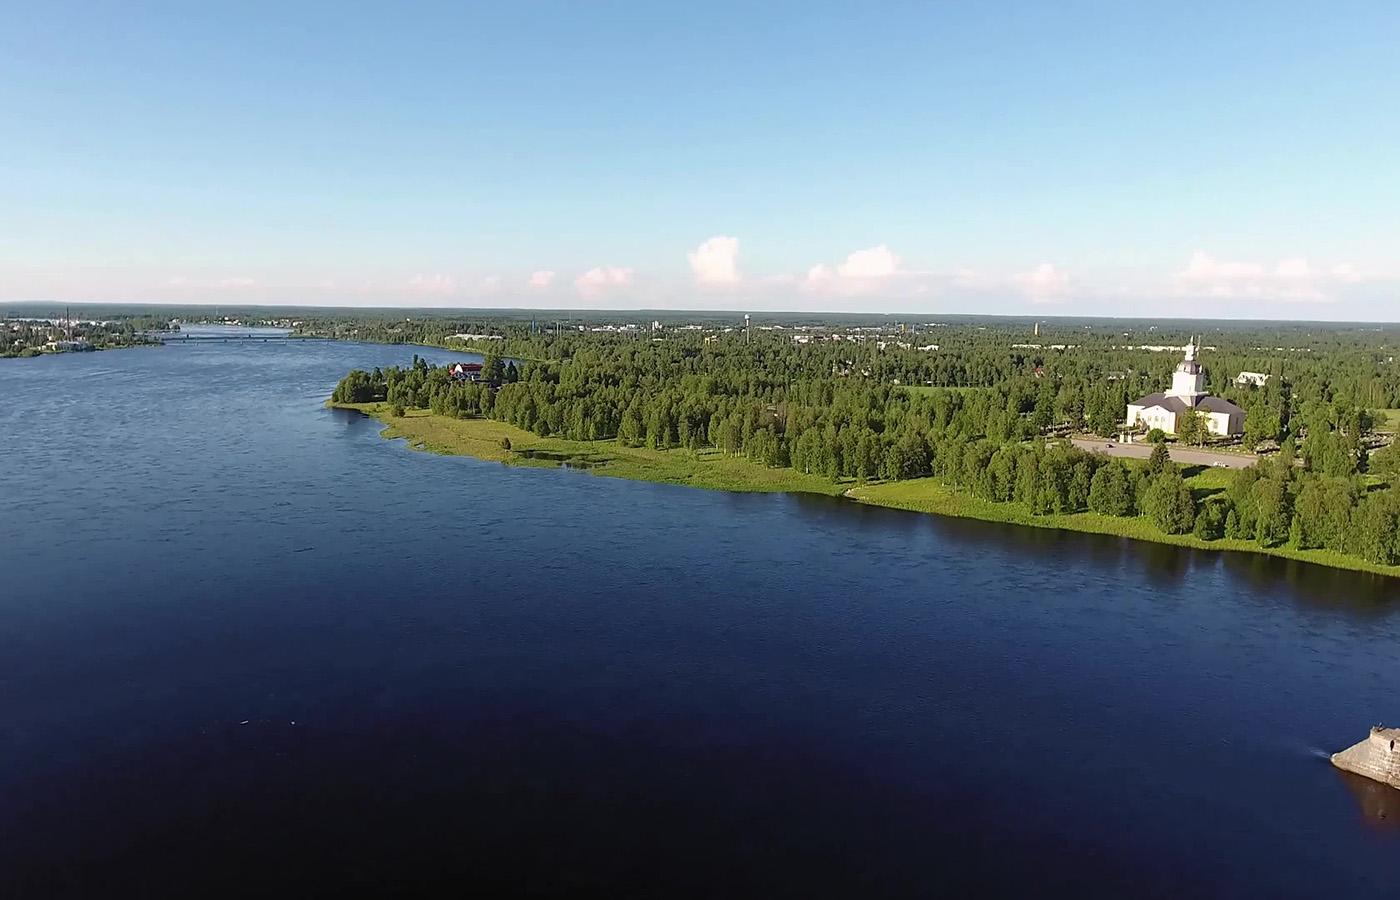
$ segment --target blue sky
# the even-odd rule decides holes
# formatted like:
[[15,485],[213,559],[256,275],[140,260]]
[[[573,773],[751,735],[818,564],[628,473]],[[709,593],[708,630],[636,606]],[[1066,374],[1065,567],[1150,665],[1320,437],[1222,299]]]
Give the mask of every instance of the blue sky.
[[10,4],[0,41],[0,301],[28,299],[363,305],[663,307],[1400,319],[1400,7],[1393,3],[591,3],[326,4]]

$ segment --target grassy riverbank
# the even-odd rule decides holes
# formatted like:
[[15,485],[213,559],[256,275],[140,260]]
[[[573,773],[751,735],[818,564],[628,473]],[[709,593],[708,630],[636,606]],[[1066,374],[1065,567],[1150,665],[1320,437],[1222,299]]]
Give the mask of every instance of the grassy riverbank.
[[[847,491],[847,496],[864,503],[938,515],[962,517],[1034,527],[1068,530],[1116,536],[1198,549],[1236,551],[1263,554],[1337,568],[1400,577],[1400,568],[1377,565],[1355,557],[1327,550],[1296,550],[1285,547],[1265,548],[1252,541],[1225,539],[1207,542],[1190,535],[1166,535],[1144,516],[1118,517],[1089,512],[1052,515],[1035,515],[1021,502],[1000,503],[984,500],[944,485],[934,478],[863,485]],[[1186,480],[1198,497],[1224,489],[1229,474],[1223,469],[1208,469]]]
[[[1144,517],[1119,518],[1090,512],[1036,516],[1023,504],[988,502],[947,486],[932,478],[854,486],[786,469],[776,469],[710,450],[693,453],[682,450],[660,451],[625,447],[614,441],[583,442],[541,437],[509,424],[488,419],[455,419],[415,408],[401,417],[392,417],[387,403],[341,404],[327,402],[330,407],[357,410],[384,423],[383,437],[405,439],[413,448],[448,455],[466,455],[517,466],[554,467],[566,465],[598,475],[730,491],[803,492],[833,496],[843,495],[862,503],[931,514],[979,519],[1020,525],[1103,534],[1191,548],[1259,553],[1337,568],[1400,577],[1400,567],[1379,566],[1333,551],[1264,548],[1251,541],[1233,540],[1203,541],[1191,535],[1166,535]],[[1199,498],[1226,489],[1231,472],[1223,469],[1205,468],[1190,475],[1188,483]]]
[[[695,453],[683,450],[657,451],[623,446],[614,440],[591,442],[544,438],[509,424],[488,419],[462,419],[433,415],[428,410],[410,409],[403,417],[393,418],[386,403],[347,404],[327,403],[331,407],[357,410],[384,423],[383,437],[402,438],[417,449],[449,455],[463,455],[520,466],[553,467],[566,465],[599,475],[731,491],[802,492],[839,496],[848,485],[786,469],[769,468],[742,457],[729,457],[711,449]],[[511,449],[504,449],[503,440],[509,440]]]

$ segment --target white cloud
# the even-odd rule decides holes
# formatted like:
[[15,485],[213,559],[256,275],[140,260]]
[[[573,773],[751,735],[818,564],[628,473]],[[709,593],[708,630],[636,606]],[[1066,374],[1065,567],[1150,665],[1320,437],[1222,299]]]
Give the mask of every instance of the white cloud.
[[1068,274],[1059,270],[1052,263],[1042,263],[1031,271],[1014,275],[1011,280],[1035,303],[1052,302],[1061,299],[1069,287],[1070,282]]
[[450,276],[442,274],[423,274],[419,273],[409,279],[406,286],[409,290],[418,293],[433,295],[450,295],[455,293],[457,288],[455,279]]
[[693,252],[686,255],[697,282],[701,284],[732,284],[741,280],[737,265],[739,242],[737,238],[720,235],[716,235],[706,240]]
[[628,267],[596,267],[585,272],[576,278],[574,284],[579,294],[586,297],[594,297],[614,287],[626,286],[632,282],[634,270]]
[[837,267],[837,273],[844,278],[865,279],[882,278],[895,274],[899,267],[900,259],[882,244],[875,247],[851,253],[844,262]]
[[531,274],[528,282],[528,286],[535,289],[545,289],[550,287],[555,279],[556,273],[552,270],[538,270]]
[[1177,273],[1175,280],[1178,290],[1189,295],[1222,298],[1236,298],[1315,302],[1333,300],[1332,289],[1339,285],[1357,284],[1363,278],[1348,264],[1338,264],[1326,269],[1314,267],[1306,258],[1285,258],[1272,265],[1249,261],[1222,261],[1199,249],[1192,256],[1184,269]]
[[478,284],[478,290],[483,293],[493,293],[497,291],[501,284],[501,276],[491,275],[482,278]]
[[869,292],[877,289],[893,276],[909,274],[900,269],[901,259],[884,244],[856,251],[848,255],[844,261],[834,267],[826,264],[818,264],[809,269],[803,284],[809,290],[852,294]]

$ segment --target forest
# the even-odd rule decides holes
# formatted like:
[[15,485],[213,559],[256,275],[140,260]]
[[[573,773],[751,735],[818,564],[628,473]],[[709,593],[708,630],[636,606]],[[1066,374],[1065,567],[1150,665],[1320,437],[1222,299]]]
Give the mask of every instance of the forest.
[[[1194,491],[1161,443],[1147,462],[1112,459],[1075,448],[1064,438],[1077,433],[1119,434],[1127,401],[1168,382],[1179,353],[1139,349],[1147,340],[1085,328],[1073,338],[1041,334],[1036,347],[1015,324],[943,326],[926,330],[830,328],[801,343],[792,328],[663,330],[631,333],[560,330],[487,322],[446,325],[502,334],[501,355],[489,356],[481,383],[461,382],[416,356],[411,367],[351,372],[335,387],[334,402],[385,402],[397,411],[419,407],[444,416],[500,419],[541,436],[692,453],[708,449],[839,481],[888,481],[932,477],[988,501],[1021,503],[1038,515],[1091,511],[1117,517],[1145,516],[1164,533],[1250,541],[1262,546],[1328,550],[1383,565],[1400,564],[1400,448],[1389,442],[1387,411],[1400,403],[1400,373],[1391,354],[1398,332],[1322,328],[1306,335],[1292,326],[1273,332],[1246,329],[1205,336],[1209,388],[1246,409],[1246,434],[1225,449],[1270,451],[1258,464],[1234,473],[1226,490]],[[1271,375],[1263,386],[1237,385],[1232,374],[1245,369]],[[1152,344],[1185,343],[1186,335],[1151,335]],[[418,332],[419,342],[452,343]]]

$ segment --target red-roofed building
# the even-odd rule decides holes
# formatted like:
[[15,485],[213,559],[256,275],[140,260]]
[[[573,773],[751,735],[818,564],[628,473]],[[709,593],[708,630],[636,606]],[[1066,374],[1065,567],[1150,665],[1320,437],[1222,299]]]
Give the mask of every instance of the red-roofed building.
[[484,367],[478,363],[454,363],[449,368],[449,373],[453,378],[458,380],[479,381]]

